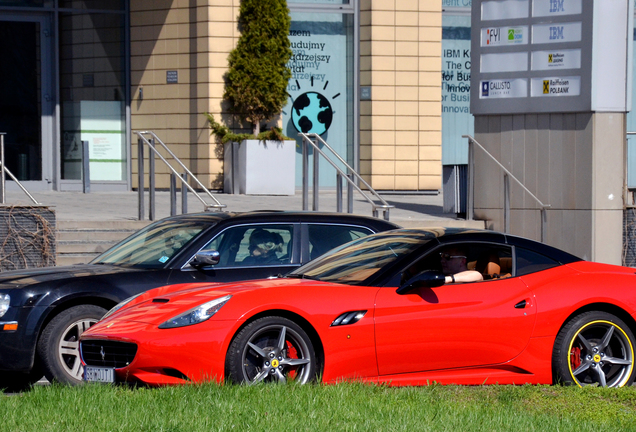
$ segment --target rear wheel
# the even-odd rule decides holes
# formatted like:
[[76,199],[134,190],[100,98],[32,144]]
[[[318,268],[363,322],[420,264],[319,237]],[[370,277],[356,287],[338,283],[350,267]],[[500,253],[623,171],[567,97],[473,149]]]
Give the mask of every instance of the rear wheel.
[[46,326],[39,340],[37,350],[43,366],[45,375],[50,382],[56,381],[64,384],[76,385],[82,383],[83,373],[83,367],[81,363],[79,349],[79,338],[82,333],[100,320],[107,311],[103,308],[93,305],[80,305],[68,309],[60,313]]
[[620,387],[631,384],[634,380],[634,347],[636,343],[633,333],[625,323],[617,317],[605,312],[593,311],[583,313],[571,319],[561,330],[556,338],[553,354],[553,369],[556,381],[568,384],[574,384],[579,386],[598,385],[605,387]]
[[273,382],[286,383],[291,381],[303,384],[313,380],[316,375],[316,358],[311,340],[299,325],[288,319],[281,317],[265,317],[254,321],[241,330],[235,337],[228,350],[226,361],[226,372],[229,379],[236,383],[244,383],[253,384],[261,382]]

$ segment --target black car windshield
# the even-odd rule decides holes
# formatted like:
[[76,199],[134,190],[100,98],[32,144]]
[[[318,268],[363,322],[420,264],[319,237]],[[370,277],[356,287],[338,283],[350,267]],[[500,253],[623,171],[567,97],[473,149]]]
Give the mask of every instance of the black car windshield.
[[170,259],[174,256],[202,231],[212,225],[215,222],[190,219],[164,220],[152,224],[107,251],[93,260],[91,264],[107,264],[146,268],[163,268]]
[[307,264],[288,274],[288,277],[306,278],[329,282],[342,283],[352,285],[360,285],[376,273],[408,255],[436,237],[436,233],[431,231],[415,230],[401,230],[393,232],[382,233],[366,237],[336,248],[320,258]]

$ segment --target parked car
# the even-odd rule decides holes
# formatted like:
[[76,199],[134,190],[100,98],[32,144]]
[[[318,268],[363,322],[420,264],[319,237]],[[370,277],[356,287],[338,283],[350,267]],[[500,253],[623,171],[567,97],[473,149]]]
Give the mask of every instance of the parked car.
[[78,340],[81,333],[95,323],[111,308],[128,297],[158,286],[188,282],[222,282],[271,277],[289,272],[338,245],[377,232],[397,228],[395,224],[380,219],[339,213],[289,212],[262,211],[242,214],[218,213],[188,214],[167,218],[151,224],[94,259],[90,264],[6,272],[0,273],[0,383],[0,387],[21,387],[45,375],[48,379],[66,383],[80,383],[83,371],[78,350]]
[[[356,380],[394,385],[423,385],[434,382],[479,385],[483,384],[564,383],[621,387],[634,382],[634,354],[636,322],[636,276],[632,268],[588,262],[560,250],[527,239],[493,232],[456,229],[418,230],[404,229],[368,236],[338,248],[279,279],[220,284],[189,284],[158,288],[129,301],[82,335],[80,344],[88,381],[135,381],[153,385],[178,384],[211,380],[253,383],[265,381],[306,383],[320,377],[325,382]],[[450,259],[466,266],[461,273],[480,273],[481,282],[452,283],[455,275],[443,271]]]

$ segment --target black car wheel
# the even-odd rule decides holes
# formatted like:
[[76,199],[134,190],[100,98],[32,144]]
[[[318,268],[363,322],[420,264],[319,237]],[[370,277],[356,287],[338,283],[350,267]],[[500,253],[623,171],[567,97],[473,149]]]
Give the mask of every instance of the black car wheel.
[[631,384],[634,380],[634,347],[636,343],[633,333],[625,323],[614,315],[603,312],[594,311],[583,313],[571,319],[560,331],[555,341],[553,356],[553,368],[556,381],[580,386],[595,385],[606,387],[620,387]]
[[79,338],[82,333],[97,322],[107,311],[99,306],[89,305],[80,305],[68,309],[60,313],[47,325],[40,338],[37,349],[42,363],[45,375],[50,382],[56,381],[65,384],[75,385],[82,383],[83,367],[80,360],[79,345]]
[[316,358],[311,340],[299,325],[288,319],[281,317],[265,317],[254,321],[241,330],[235,337],[230,346],[226,360],[226,372],[229,379],[236,383],[246,383],[253,384],[261,382],[273,382],[286,383],[291,381],[303,384],[313,380],[316,375]]

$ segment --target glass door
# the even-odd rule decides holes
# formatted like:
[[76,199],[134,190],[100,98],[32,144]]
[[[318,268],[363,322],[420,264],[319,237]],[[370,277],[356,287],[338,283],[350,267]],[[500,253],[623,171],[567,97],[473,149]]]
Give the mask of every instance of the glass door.
[[[41,190],[50,189],[52,174],[52,92],[51,41],[48,18],[44,15],[3,15],[0,19],[0,132],[5,132],[5,163],[9,171],[30,190]],[[8,177],[7,188],[18,187]]]

